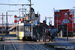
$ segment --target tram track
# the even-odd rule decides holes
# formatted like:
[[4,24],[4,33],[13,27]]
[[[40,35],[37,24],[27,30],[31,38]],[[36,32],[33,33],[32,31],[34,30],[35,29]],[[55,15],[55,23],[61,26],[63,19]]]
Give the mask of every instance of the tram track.
[[33,46],[28,44],[27,45],[35,50],[36,50],[38,49]]
[[[14,44],[14,42],[9,38],[4,40],[4,46],[3,46],[3,50],[18,50],[20,47],[19,45],[24,45],[27,46],[28,48],[25,47],[26,49],[31,48],[32,50],[38,50],[34,47],[28,44]],[[7,41],[9,41],[8,43]],[[21,42],[22,43],[22,42]],[[18,46],[17,45],[18,45]],[[11,46],[11,47],[10,46]],[[19,47],[18,46],[19,46]],[[21,46],[22,47],[22,46]],[[24,49],[23,50],[24,50]]]
[[4,48],[3,49],[5,50],[6,39],[5,41],[4,39]]
[[29,41],[25,41],[17,40],[16,38],[16,40],[9,37],[7,37],[4,41],[4,45],[2,46],[4,46],[3,50],[53,50],[51,48],[39,43],[40,42]]
[[[18,48],[24,47],[25,49],[22,50],[37,50],[38,49],[33,46],[31,44],[28,44],[28,43],[23,41],[21,43],[23,44],[15,44],[16,46],[19,45],[19,47],[18,47],[17,50],[18,50]],[[22,46],[20,47],[20,46]],[[30,49],[29,48],[30,48]]]
[[30,47],[34,48],[34,50],[43,50],[41,49],[45,50],[49,50],[48,49],[41,46],[40,48],[40,46],[36,46],[31,44],[31,45],[28,46],[32,46]]
[[[25,42],[26,44],[35,50],[43,50],[41,49],[46,50],[50,50],[42,46],[39,45],[41,44],[28,44],[28,42]],[[30,43],[32,43],[31,41]]]
[[[10,44],[5,44],[7,43],[5,38],[4,43],[4,48],[2,49],[7,50],[11,50],[8,48],[11,48],[13,50],[13,49],[16,50],[16,48],[11,39],[9,37]],[[7,48],[7,46],[8,46],[8,47]],[[10,47],[10,46],[11,46],[12,47]]]

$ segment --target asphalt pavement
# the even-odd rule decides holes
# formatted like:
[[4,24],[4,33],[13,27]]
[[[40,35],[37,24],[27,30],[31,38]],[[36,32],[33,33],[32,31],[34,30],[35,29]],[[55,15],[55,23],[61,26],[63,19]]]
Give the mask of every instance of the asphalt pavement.
[[56,49],[49,47],[42,43],[44,42],[40,41],[42,42],[29,41],[18,40],[16,36],[14,35],[3,35],[3,36],[5,40],[4,41],[0,41],[0,47],[1,45],[0,50],[4,50],[5,47],[5,50],[56,50]]
[[75,50],[75,37],[68,37],[68,39],[67,41],[67,37],[58,37],[57,39],[57,37],[51,42],[46,42],[45,44],[53,47],[54,48],[65,50]]
[[[8,49],[5,50],[11,50],[9,49],[13,50],[11,48],[13,48],[13,45],[12,47],[9,39],[11,39],[17,50],[71,50],[75,50],[75,37],[68,37],[68,39],[67,41],[67,37],[58,37],[57,39],[57,37],[52,41],[48,42],[48,38],[46,41],[47,42],[43,42],[42,38],[40,41],[41,42],[28,41],[17,40],[17,39],[16,35],[7,35],[2,37],[5,37],[6,41],[6,48],[8,48]],[[0,40],[0,45],[1,47],[0,48],[3,48],[2,46],[4,46],[4,40],[3,42],[1,41]],[[32,46],[32,47],[31,48],[31,46]],[[56,49],[54,49],[54,48],[55,48]],[[3,50],[4,49],[2,49],[2,50]],[[10,48],[9,48],[9,47],[10,47]]]

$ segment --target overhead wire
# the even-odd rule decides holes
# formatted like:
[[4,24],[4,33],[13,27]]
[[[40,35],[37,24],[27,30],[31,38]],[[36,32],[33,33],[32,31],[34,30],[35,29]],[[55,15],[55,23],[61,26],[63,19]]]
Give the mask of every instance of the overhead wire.
[[[18,0],[17,6],[19,4],[20,0]],[[16,10],[17,5],[15,8]]]
[[24,7],[26,12],[28,13],[28,8],[29,7],[25,8],[27,7]]
[[[8,0],[8,4],[10,4],[9,1],[10,0]],[[10,5],[9,8],[10,10]]]
[[[18,0],[17,5],[19,4],[20,0]],[[17,7],[16,5],[14,9],[18,8]]]

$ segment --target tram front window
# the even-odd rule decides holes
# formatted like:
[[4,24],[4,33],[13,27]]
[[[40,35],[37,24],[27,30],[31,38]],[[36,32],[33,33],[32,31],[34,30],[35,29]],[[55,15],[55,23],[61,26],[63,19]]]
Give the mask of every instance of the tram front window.
[[30,26],[25,26],[25,32],[30,32]]
[[24,31],[24,26],[19,26],[19,31]]

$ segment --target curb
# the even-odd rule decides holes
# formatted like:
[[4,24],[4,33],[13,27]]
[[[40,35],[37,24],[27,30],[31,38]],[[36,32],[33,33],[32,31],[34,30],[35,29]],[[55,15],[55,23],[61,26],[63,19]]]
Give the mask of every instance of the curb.
[[48,44],[46,43],[43,45],[45,45],[52,48],[56,49],[57,50],[65,50],[62,48],[54,48],[56,45],[52,44]]

